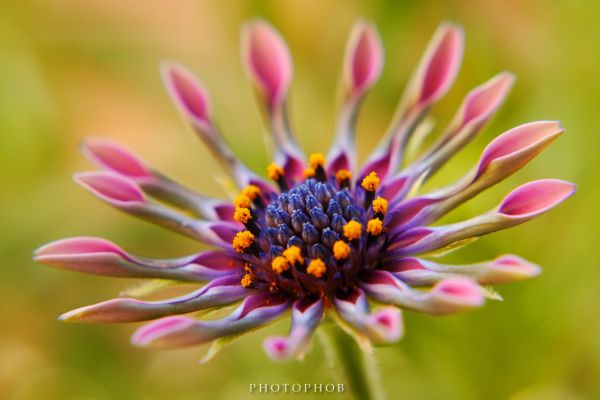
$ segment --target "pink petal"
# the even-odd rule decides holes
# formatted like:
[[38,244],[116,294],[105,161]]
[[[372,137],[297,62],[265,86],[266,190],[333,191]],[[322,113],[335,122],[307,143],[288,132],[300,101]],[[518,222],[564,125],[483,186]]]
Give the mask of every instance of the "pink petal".
[[143,326],[135,332],[131,339],[132,343],[137,346],[146,346],[153,342],[157,339],[177,331],[180,331],[195,325],[196,321],[192,318],[180,316],[173,316],[164,318]]
[[476,88],[469,93],[463,105],[462,112],[462,126],[472,123],[480,123],[488,119],[495,111],[505,98],[514,81],[514,76],[510,73],[505,72],[496,76],[484,84]]
[[195,124],[204,127],[211,124],[210,119],[211,110],[210,101],[208,94],[202,83],[188,70],[182,66],[171,62],[161,63],[161,71],[164,83],[171,98],[182,112]]
[[117,245],[107,240],[95,237],[76,237],[59,240],[49,243],[37,249],[35,252],[35,257],[74,254],[99,253],[111,252],[123,255],[124,251]]
[[562,202],[575,193],[576,187],[573,183],[555,179],[544,179],[527,183],[517,188],[507,195],[501,203],[498,212],[511,217],[519,218],[532,217],[547,211]]
[[242,57],[248,71],[266,97],[269,107],[272,108],[279,104],[285,98],[292,77],[292,63],[289,51],[281,35],[269,24],[263,21],[255,21],[247,24],[242,31]]
[[484,302],[484,296],[479,286],[472,280],[464,278],[449,278],[435,285],[432,289],[431,294],[438,298],[442,299],[446,302],[468,307],[476,307],[482,305]]
[[80,173],[75,175],[75,181],[98,197],[110,203],[115,203],[120,204],[134,202],[145,202],[145,198],[140,188],[134,182],[127,178],[108,172],[100,172]]
[[398,341],[403,335],[404,331],[402,319],[400,310],[395,307],[385,307],[366,317],[366,324],[371,326],[371,329],[376,330],[386,343],[390,343]]
[[351,90],[356,96],[360,96],[374,84],[379,79],[383,65],[383,50],[380,38],[375,27],[369,23],[362,21],[354,25],[347,47],[346,52],[345,60],[346,75],[350,85]]
[[527,149],[536,147],[539,143],[544,141],[563,132],[563,129],[559,122],[551,121],[540,121],[521,125],[510,130],[502,134],[492,141],[486,148],[479,161],[478,176],[488,167],[491,162],[511,156],[516,153],[526,151]]
[[514,279],[527,279],[539,275],[542,269],[537,265],[530,262],[520,257],[513,255],[502,255],[491,262],[492,268],[497,271],[509,275]]
[[132,178],[148,178],[152,176],[150,171],[140,159],[123,147],[112,141],[98,138],[90,138],[85,140],[82,147],[85,155],[94,162],[102,167]]
[[459,69],[462,58],[464,42],[463,32],[461,28],[457,26],[449,24],[442,24],[438,29],[427,50],[423,64],[423,72],[422,79],[418,101],[425,105],[434,102],[446,93],[455,79]]

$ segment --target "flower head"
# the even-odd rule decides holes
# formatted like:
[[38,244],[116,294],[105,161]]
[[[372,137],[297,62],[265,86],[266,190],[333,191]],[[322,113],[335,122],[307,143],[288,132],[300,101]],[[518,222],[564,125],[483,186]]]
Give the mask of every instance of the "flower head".
[[[377,80],[382,69],[383,51],[375,26],[361,20],[353,29],[346,52],[342,86],[344,94],[335,140],[327,156],[319,152],[305,157],[289,124],[287,101],[292,72],[291,55],[282,37],[267,23],[253,20],[242,31],[244,64],[258,91],[274,141],[274,160],[264,170],[267,179],[249,169],[234,154],[214,124],[207,90],[189,71],[172,63],[161,67],[168,92],[180,111],[239,187],[239,194],[231,201],[210,198],[183,186],[155,170],[123,147],[104,139],[90,139],[83,144],[84,154],[105,171],[75,175],[78,183],[101,200],[118,209],[210,245],[215,249],[175,259],[152,259],[131,254],[105,239],[83,237],[60,240],[37,249],[35,256],[40,263],[98,275],[151,278],[207,284],[181,297],[158,301],[119,298],[74,310],[62,315],[61,320],[92,322],[130,322],[154,320],[134,333],[133,343],[140,346],[186,346],[232,337],[267,324],[291,312],[290,335],[267,338],[263,347],[275,359],[299,357],[306,351],[312,335],[324,316],[330,316],[360,338],[376,343],[394,342],[402,336],[401,309],[444,315],[482,306],[486,292],[479,286],[527,279],[540,273],[537,266],[512,254],[469,265],[447,265],[426,256],[454,249],[482,235],[521,224],[551,209],[574,193],[574,184],[554,179],[532,181],[511,191],[494,210],[458,223],[430,226],[451,210],[517,171],[563,133],[558,122],[546,121],[527,123],[501,134],[486,147],[475,167],[457,182],[430,193],[417,194],[422,183],[476,136],[504,99],[513,81],[512,74],[502,73],[468,93],[457,114],[435,142],[413,163],[399,170],[405,146],[432,104],[446,93],[457,75],[463,52],[463,31],[455,25],[443,24],[435,34],[407,88],[390,129],[362,167],[357,167],[354,139],[355,124],[364,96]],[[209,320],[185,314],[240,303],[234,311],[221,319]],[[373,299],[386,307],[374,307],[368,300]]]

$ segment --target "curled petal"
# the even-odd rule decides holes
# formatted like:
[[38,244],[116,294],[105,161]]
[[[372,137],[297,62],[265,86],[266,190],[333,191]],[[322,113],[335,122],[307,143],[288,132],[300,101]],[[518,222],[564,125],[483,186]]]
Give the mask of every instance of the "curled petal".
[[396,305],[406,309],[438,315],[452,314],[480,306],[484,303],[483,290],[473,281],[466,278],[450,278],[443,280],[436,284],[428,291],[415,290],[386,271],[369,271],[362,274],[361,279],[361,286],[368,295],[379,301]]
[[461,149],[474,139],[484,125],[491,117],[504,100],[514,81],[514,75],[505,72],[496,76],[487,82],[475,88],[467,95],[458,112],[447,129],[415,165],[421,173],[427,170],[430,176]]
[[373,170],[385,181],[389,173],[394,173],[400,164],[404,150],[411,136],[431,105],[445,94],[452,84],[457,74],[462,59],[463,47],[463,34],[460,27],[449,24],[442,24],[435,33],[415,74],[409,84],[388,130],[386,134],[358,174],[359,181]]
[[235,335],[268,324],[281,316],[290,306],[290,301],[279,296],[265,293],[247,296],[242,304],[230,315],[217,320],[205,321],[198,321],[191,318],[177,316],[164,318],[148,324],[137,330],[132,337],[132,343],[138,346],[167,347],[178,347],[189,346],[209,342],[218,338]]
[[87,138],[82,146],[82,150],[85,155],[95,163],[106,169],[110,170],[122,175],[126,176],[135,180],[139,179],[152,178],[152,171],[146,166],[144,162],[135,155],[123,147],[110,140],[98,138]]
[[464,44],[464,35],[462,29],[455,25],[445,23],[440,26],[436,32],[426,51],[425,55],[421,62],[414,81],[416,90],[414,94],[417,101],[423,104],[430,104],[436,101],[446,93],[453,83],[459,70],[462,59]]
[[127,178],[107,172],[77,173],[74,180],[97,197],[112,206],[126,213],[151,222],[189,237],[203,242],[224,248],[229,248],[231,241],[239,229],[239,224],[228,222],[208,222],[194,219],[149,201],[145,198],[139,186],[133,181]]
[[360,21],[354,25],[350,38],[347,45],[345,57],[345,77],[351,93],[355,96],[361,96],[379,79],[383,65],[383,49],[379,35],[375,27],[371,24],[364,21]]
[[114,141],[98,138],[87,138],[82,145],[82,152],[90,160],[101,167],[133,180],[146,193],[153,197],[189,211],[207,220],[218,220],[233,221],[233,205],[222,201],[199,194],[161,174],[152,170],[134,154]]
[[354,171],[356,163],[355,132],[356,124],[362,103],[363,98],[366,93],[379,78],[383,65],[383,48],[376,28],[371,24],[365,21],[360,21],[354,25],[346,49],[344,65],[344,80],[343,84],[344,96],[336,129],[335,137],[328,156],[327,172],[331,175],[342,169]]
[[414,257],[400,258],[384,268],[389,271],[396,277],[406,283],[413,286],[426,286],[431,285],[453,276],[464,276],[475,280],[481,284],[496,284],[524,280],[538,275],[541,271],[540,267],[514,255],[503,255],[493,260],[467,265],[448,265]]
[[97,197],[116,207],[121,205],[136,204],[144,204],[146,200],[139,186],[129,179],[118,175],[106,172],[92,172],[88,173],[75,174],[75,181]]
[[161,72],[164,84],[169,95],[177,107],[191,124],[197,134],[226,171],[234,177],[238,186],[244,187],[251,183],[251,180],[259,181],[267,187],[270,186],[246,167],[237,157],[225,141],[212,120],[210,110],[210,100],[208,94],[203,85],[189,70],[173,62],[163,62],[161,66]]
[[538,154],[557,138],[564,131],[558,122],[541,121],[522,125],[508,131],[499,136],[486,147],[476,167],[456,184],[449,187],[427,195],[411,199],[393,208],[388,217],[393,227],[406,229],[419,225],[426,225],[432,223],[451,210],[514,173]]
[[[513,162],[518,161],[518,164],[522,165],[542,150],[546,146],[540,146],[540,144],[548,144],[564,131],[559,122],[553,121],[540,121],[522,125],[510,130],[494,139],[485,149],[479,161],[477,172],[477,176],[481,175],[495,163],[500,163],[508,158]],[[531,149],[538,150],[532,152]],[[516,158],[522,155],[526,156]]]
[[119,298],[76,309],[61,315],[58,319],[69,322],[118,323],[145,321],[176,314],[183,314],[204,309],[225,305],[242,299],[252,292],[240,286],[240,275],[217,278],[204,287],[193,292],[176,298],[158,301],[145,301],[129,298]]
[[575,193],[575,185],[564,181],[552,179],[546,179],[529,182],[515,189],[507,195],[497,209],[465,221],[443,226],[413,228],[406,231],[392,236],[390,248],[389,258],[427,252],[439,249],[457,242],[518,225],[527,221],[549,210]]
[[35,252],[34,259],[38,262],[51,266],[75,271],[98,275],[120,277],[159,278],[186,281],[207,281],[228,275],[241,273],[243,269],[242,263],[233,255],[220,251],[209,251],[185,257],[172,259],[152,259],[129,254],[116,244],[104,239],[92,237],[77,237],[52,242],[41,247]]
[[292,318],[290,332],[288,336],[271,336],[264,341],[263,346],[268,355],[275,360],[279,360],[302,357],[308,346],[312,335],[321,320],[323,313],[323,303],[321,299],[315,301],[299,300],[295,302],[292,308]]
[[212,130],[211,112],[210,99],[204,85],[188,70],[182,66],[171,62],[165,62],[161,64],[161,73],[168,93],[177,106],[195,126],[210,134]]
[[381,309],[374,313],[370,313],[368,301],[362,289],[354,289],[349,292],[336,296],[334,300],[336,310],[343,321],[360,334],[365,336],[375,343],[390,343],[399,340],[403,334],[403,327],[401,315],[399,310],[393,307],[386,307]]
[[248,72],[265,97],[270,108],[277,107],[286,96],[292,77],[292,63],[290,54],[283,38],[271,25],[263,21],[254,21],[245,25],[242,31],[242,58]]
[[534,217],[549,210],[568,198],[575,192],[575,185],[569,182],[555,179],[545,179],[529,182],[519,187],[506,196],[500,205],[498,211],[501,214],[514,219],[526,219]]

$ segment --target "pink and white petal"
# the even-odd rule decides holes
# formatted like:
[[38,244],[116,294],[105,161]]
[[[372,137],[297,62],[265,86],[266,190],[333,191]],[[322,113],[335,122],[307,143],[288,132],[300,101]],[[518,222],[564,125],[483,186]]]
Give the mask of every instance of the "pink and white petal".
[[145,321],[176,314],[183,314],[215,307],[223,306],[240,300],[251,294],[252,290],[245,289],[240,284],[240,275],[217,278],[202,288],[188,294],[175,298],[157,301],[145,301],[129,298],[119,298],[76,309],[61,315],[58,319],[68,322],[118,323]]
[[256,20],[246,24],[243,28],[241,36],[242,46],[242,59],[249,75],[264,97],[265,101],[270,109],[279,107],[284,100],[291,82],[293,70],[291,55],[283,38],[271,25],[262,20]]
[[445,315],[452,314],[481,306],[484,302],[483,290],[473,281],[466,278],[449,278],[438,283],[428,291],[423,291],[414,289],[395,277],[390,272],[378,270],[380,271],[367,271],[361,275],[361,286],[368,295],[381,302],[393,304],[406,309],[437,315]]
[[504,100],[514,81],[514,75],[505,72],[500,74],[469,92],[456,115],[446,130],[424,155],[414,164],[420,173],[427,171],[430,176],[459,151],[474,139]]
[[116,207],[134,204],[145,204],[147,201],[142,191],[134,181],[125,177],[109,172],[100,171],[100,172],[79,173],[74,176],[75,181],[95,196],[104,201]]
[[220,319],[208,321],[200,321],[185,317],[168,317],[148,324],[137,330],[132,337],[132,343],[138,346],[149,347],[179,347],[195,345],[212,341],[218,338],[235,335],[264,326],[282,316],[290,307],[290,301],[279,296],[266,293],[262,293],[246,297],[242,304],[228,316]]
[[347,293],[339,294],[334,298],[334,303],[336,310],[342,321],[347,324],[359,334],[364,336],[373,342],[378,344],[395,342],[401,338],[403,334],[403,325],[400,311],[393,307],[386,307],[381,309],[374,313],[371,313],[368,301],[362,289],[353,289]]
[[150,168],[146,166],[144,162],[126,148],[111,140],[102,138],[86,138],[81,147],[84,155],[93,162],[103,168],[107,169],[135,180],[142,180],[152,178],[152,172]]
[[497,209],[465,221],[443,226],[413,228],[406,231],[399,230],[391,234],[391,243],[388,259],[427,252],[439,249],[457,242],[518,225],[550,210],[575,193],[575,184],[555,179],[546,179],[527,183],[515,189],[505,197]]
[[97,275],[119,277],[154,278],[188,281],[206,281],[232,274],[239,274],[243,269],[242,262],[232,255],[221,251],[210,251],[190,256],[172,259],[152,259],[129,254],[116,244],[104,239],[93,237],[76,237],[57,241],[46,244],[35,251],[34,260],[43,264],[59,268]]
[[371,87],[376,83],[380,76],[383,67],[384,57],[381,40],[375,26],[365,21],[358,21],[353,28],[346,49],[344,67],[344,74],[346,82],[350,95],[354,97],[361,97]]
[[412,286],[429,286],[453,276],[464,276],[475,280],[481,284],[498,284],[528,279],[538,275],[541,271],[540,267],[514,255],[504,255],[493,260],[464,265],[450,265],[413,257],[401,258],[385,266],[386,270],[392,273],[395,277]]
[[273,336],[269,337],[263,342],[263,346],[267,354],[274,360],[280,360],[303,357],[304,353],[310,344],[310,340],[315,330],[318,326],[322,318],[324,309],[322,299],[315,300],[297,300],[292,307],[292,318],[290,332],[288,336]]

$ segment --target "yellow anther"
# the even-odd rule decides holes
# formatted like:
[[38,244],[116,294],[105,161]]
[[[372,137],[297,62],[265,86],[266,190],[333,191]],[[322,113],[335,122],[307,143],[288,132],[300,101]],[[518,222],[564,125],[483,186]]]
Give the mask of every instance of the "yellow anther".
[[246,273],[241,280],[240,284],[241,282],[242,287],[247,288],[251,286],[255,279],[253,275],[249,273]]
[[303,175],[306,178],[310,178],[315,176],[316,172],[313,168],[310,167],[305,169],[304,168]]
[[251,206],[251,202],[250,198],[243,194],[239,194],[234,200],[233,203],[236,207],[244,208],[248,208]]
[[309,264],[307,268],[307,273],[312,275],[318,278],[322,277],[325,273],[327,269],[327,268],[324,262],[320,259],[313,259]]
[[314,153],[309,156],[309,165],[312,169],[316,170],[319,167],[323,167],[325,163],[325,158],[323,154],[321,153]]
[[335,259],[340,260],[346,259],[350,254],[351,250],[348,244],[341,240],[339,240],[334,243],[333,250],[334,255]]
[[243,224],[245,224],[250,220],[253,218],[249,209],[244,207],[236,207],[234,214],[234,220]]
[[381,197],[377,197],[377,198],[373,200],[372,205],[374,212],[383,214],[384,216],[387,212],[388,206],[388,202],[385,198]]
[[271,266],[273,270],[279,274],[280,274],[289,269],[289,263],[287,259],[281,256],[276,256],[272,261]]
[[232,242],[232,245],[235,251],[239,253],[242,253],[251,246],[254,240],[255,236],[251,232],[247,231],[239,231],[235,236]]
[[301,254],[301,250],[299,247],[295,246],[290,246],[290,247],[284,250],[283,252],[283,256],[289,263],[293,265],[296,264],[302,264],[304,263],[304,259]]
[[273,162],[267,166],[267,174],[269,178],[276,181],[281,178],[284,174],[283,168],[274,162]]
[[362,180],[361,185],[365,190],[369,192],[373,192],[378,189],[380,183],[380,179],[375,171],[373,171]]
[[376,236],[382,233],[383,229],[383,223],[380,219],[376,218],[369,220],[367,224],[367,232],[372,235]]
[[351,180],[352,178],[352,172],[348,170],[344,169],[341,169],[337,171],[336,176],[336,180],[338,183],[342,183],[342,182]]
[[242,195],[246,196],[248,198],[252,201],[256,199],[257,197],[261,195],[261,190],[258,186],[254,185],[249,185],[242,189]]
[[362,231],[362,224],[356,221],[352,220],[346,224],[343,228],[344,236],[349,240],[359,239],[361,237]]

